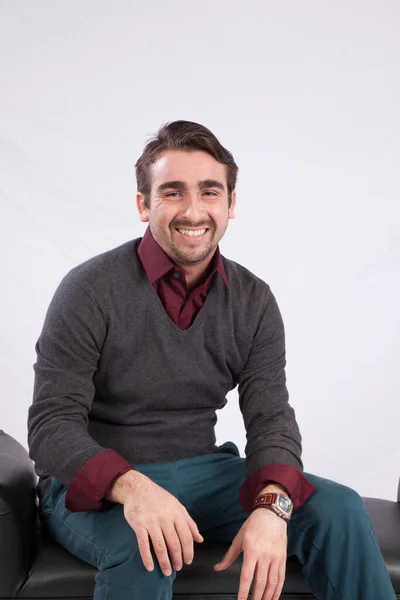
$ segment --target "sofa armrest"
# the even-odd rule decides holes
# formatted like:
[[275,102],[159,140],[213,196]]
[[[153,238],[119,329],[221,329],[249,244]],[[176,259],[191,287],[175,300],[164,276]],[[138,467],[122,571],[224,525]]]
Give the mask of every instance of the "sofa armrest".
[[0,581],[0,597],[14,598],[27,578],[33,552],[35,540],[36,510],[36,477],[31,459],[22,445],[9,435],[0,430]]

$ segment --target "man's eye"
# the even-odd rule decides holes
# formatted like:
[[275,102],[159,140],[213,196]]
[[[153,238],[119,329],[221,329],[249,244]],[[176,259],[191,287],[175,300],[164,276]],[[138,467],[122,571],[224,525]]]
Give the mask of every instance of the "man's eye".
[[211,190],[207,190],[203,192],[205,193],[203,194],[210,196],[215,196],[217,195],[216,192],[215,192]]
[[178,197],[180,194],[180,192],[169,192],[164,195],[167,197]]

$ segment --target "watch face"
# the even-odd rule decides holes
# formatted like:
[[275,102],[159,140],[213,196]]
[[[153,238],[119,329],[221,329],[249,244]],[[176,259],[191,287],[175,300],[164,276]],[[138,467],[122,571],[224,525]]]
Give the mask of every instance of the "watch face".
[[283,496],[280,496],[278,500],[278,504],[279,508],[283,510],[284,512],[288,512],[291,510],[291,506],[292,504],[290,499]]

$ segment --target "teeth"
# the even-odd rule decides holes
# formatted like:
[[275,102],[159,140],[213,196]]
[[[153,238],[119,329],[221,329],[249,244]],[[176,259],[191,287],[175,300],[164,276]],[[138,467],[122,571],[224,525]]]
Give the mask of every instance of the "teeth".
[[178,229],[179,232],[186,235],[193,237],[199,236],[204,234],[206,231],[206,229],[196,230],[190,230]]

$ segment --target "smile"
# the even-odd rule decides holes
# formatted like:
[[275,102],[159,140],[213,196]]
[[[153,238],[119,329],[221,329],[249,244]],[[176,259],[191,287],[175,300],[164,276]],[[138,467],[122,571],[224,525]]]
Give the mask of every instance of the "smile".
[[181,229],[177,229],[178,232],[182,235],[184,235],[190,237],[200,237],[206,233],[208,231],[206,227],[202,229],[195,230]]

